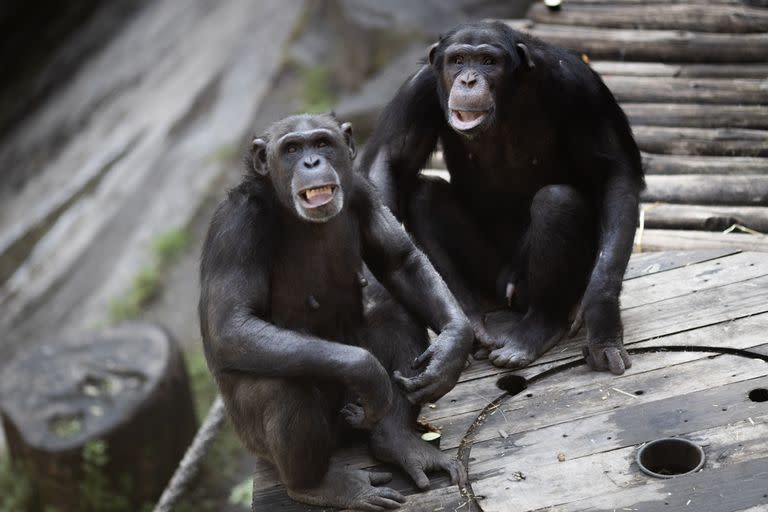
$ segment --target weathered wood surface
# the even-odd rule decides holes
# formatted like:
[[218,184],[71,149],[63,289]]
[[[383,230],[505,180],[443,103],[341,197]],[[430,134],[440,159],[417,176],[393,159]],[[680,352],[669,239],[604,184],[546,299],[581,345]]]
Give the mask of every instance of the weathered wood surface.
[[750,105],[768,105],[768,79],[734,78],[692,78],[670,77],[647,77],[611,75],[604,77],[604,81],[620,102],[660,102]]
[[641,206],[644,216],[644,225],[649,228],[674,229],[688,229],[710,231],[723,231],[733,225],[738,224],[760,232],[768,232],[768,207],[760,206],[717,206],[687,205],[660,203],[646,203]]
[[[768,387],[768,365],[763,361],[697,351],[635,354],[632,368],[621,376],[592,372],[581,366],[540,380],[490,412],[471,440],[469,467],[471,485],[483,511],[610,510],[642,504],[638,510],[696,510],[727,512],[768,505],[764,496],[768,474],[768,403],[749,402],[746,393],[757,386]],[[739,253],[725,248],[699,252],[643,253],[632,256],[622,295],[625,341],[629,347],[711,345],[767,353],[768,301],[768,256],[757,253]],[[577,358],[584,339],[584,334],[562,342],[529,368],[515,372],[497,369],[485,361],[474,361],[464,373],[458,386],[432,407],[424,407],[423,416],[443,430],[441,448],[453,454],[482,409],[503,392],[494,385],[500,375],[514,373],[528,378]],[[666,482],[643,476],[632,460],[640,444],[666,435],[682,435],[704,445],[708,458],[702,472]],[[404,511],[472,510],[470,503],[442,478],[434,480],[436,489],[417,494],[409,481],[399,474],[393,485],[410,496]],[[259,466],[255,510],[313,510],[289,501],[267,466]],[[361,450],[342,454],[342,461],[356,467],[372,467],[376,463]],[[564,462],[558,462],[558,453],[565,454]]]
[[690,128],[647,126],[633,126],[633,132],[639,147],[644,151],[652,153],[687,155],[720,156],[738,156],[759,157],[768,156],[768,131],[727,128]]
[[649,30],[611,29],[545,24],[539,24],[526,20],[508,20],[507,23],[512,27],[568,49],[586,54],[592,59],[630,60],[656,62],[679,62],[724,63],[749,62],[764,63],[768,48],[768,33],[754,34],[723,34],[670,30]]
[[768,174],[768,158],[744,157],[720,157],[693,155],[666,155],[643,153],[643,164],[646,174],[725,174],[729,173],[741,175],[754,174]]
[[714,64],[700,64],[614,61],[603,60],[590,62],[591,67],[603,76],[614,75],[650,77],[650,76],[663,77],[717,78],[750,78],[765,79],[768,75],[768,64],[762,63]]
[[736,205],[763,205],[768,204],[768,175],[712,175],[708,176],[690,175],[655,175],[646,177],[647,188],[642,194],[642,200],[650,202],[657,201],[684,204]]
[[689,30],[705,32],[722,32],[739,33],[762,32],[768,31],[768,10],[740,5],[698,5],[688,4],[668,5],[661,9],[655,4],[635,5],[581,5],[566,0],[558,11],[549,10],[543,3],[535,2],[526,15],[534,22],[567,25],[596,26],[611,28],[662,29]]
[[621,105],[632,124],[643,125],[712,128],[722,127],[768,129],[768,106],[750,105],[696,104],[662,103],[625,103]]
[[646,251],[695,250],[718,248],[729,248],[764,252],[768,253],[768,235],[761,235],[734,233],[727,234],[677,229],[646,229],[637,233],[635,239],[636,248]]

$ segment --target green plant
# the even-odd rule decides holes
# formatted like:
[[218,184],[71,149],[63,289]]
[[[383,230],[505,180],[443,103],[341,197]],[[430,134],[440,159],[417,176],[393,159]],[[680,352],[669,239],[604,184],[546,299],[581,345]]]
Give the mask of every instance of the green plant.
[[250,477],[242,482],[232,487],[228,501],[232,505],[239,505],[247,509],[250,509],[253,497],[253,478]]
[[27,468],[19,464],[13,463],[7,453],[0,453],[0,512],[24,512],[32,509],[34,502],[34,494],[30,472]]
[[305,112],[314,113],[326,112],[330,110],[336,99],[333,93],[329,69],[324,66],[317,66],[313,67],[306,67],[301,69],[302,95],[304,104],[303,109]]
[[106,473],[106,466],[108,462],[108,450],[107,445],[103,440],[89,441],[83,448],[82,455],[82,463],[83,477],[80,485],[81,497],[80,511],[85,512],[129,512],[134,510],[129,499],[131,487],[130,482],[126,479],[122,479],[119,491],[115,490]]
[[139,317],[144,307],[157,297],[161,289],[163,274],[176,258],[181,255],[189,244],[189,236],[186,230],[176,228],[157,235],[151,242],[152,254],[152,261],[143,267],[134,278],[130,289],[124,297],[113,299],[110,304],[110,317],[113,322],[135,318]]

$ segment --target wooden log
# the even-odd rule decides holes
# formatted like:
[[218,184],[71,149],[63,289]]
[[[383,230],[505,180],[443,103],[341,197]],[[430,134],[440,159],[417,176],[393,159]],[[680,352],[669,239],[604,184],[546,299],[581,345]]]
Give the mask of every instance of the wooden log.
[[765,79],[768,75],[768,64],[757,63],[731,64],[685,64],[645,62],[599,61],[593,61],[589,63],[593,69],[602,75],[644,76],[646,77],[657,76],[701,78],[752,78]]
[[662,8],[654,4],[632,5],[586,5],[565,1],[559,10],[550,10],[543,3],[535,2],[528,11],[527,17],[535,22],[565,25],[596,26],[608,28],[685,30],[707,32],[748,33],[768,31],[768,10],[738,5],[708,5],[676,4],[666,5]]
[[634,102],[710,103],[714,104],[759,105],[768,105],[768,80],[719,78],[710,79],[694,78],[605,76],[604,81],[619,101]]
[[528,20],[507,20],[510,26],[556,45],[581,53],[587,54],[590,59],[610,59],[660,62],[702,62],[713,63],[764,62],[768,53],[768,33],[739,35],[667,30],[650,30],[608,29],[542,24],[537,24]]
[[[85,510],[80,493],[80,482],[84,479],[82,459],[84,447],[93,440],[104,440],[108,460],[102,469],[111,486],[108,492],[118,492],[129,500],[135,510],[158,498],[195,433],[197,422],[183,359],[177,346],[164,330],[148,324],[126,324],[104,331],[78,336],[56,336],[19,354],[15,360],[4,368],[0,387],[3,391],[0,412],[12,460],[24,462],[33,471],[35,490],[41,501],[41,509],[50,507],[59,510]],[[130,481],[130,489],[122,489],[121,482]]]
[[768,236],[736,233],[727,233],[729,234],[686,230],[647,229],[637,232],[635,239],[635,245],[643,251],[693,250],[724,248],[731,248],[748,251],[768,252]]
[[621,103],[622,107],[633,125],[675,126],[681,127],[716,128],[739,128],[768,129],[768,106],[750,105],[721,105],[658,103]]
[[768,159],[764,158],[740,157],[685,156],[675,155],[664,155],[643,153],[643,164],[646,174],[660,174],[664,175],[677,174],[739,174],[743,175],[752,174],[768,174]]
[[735,224],[741,225],[763,233],[768,233],[768,207],[760,206],[716,206],[686,205],[659,203],[646,203],[641,206],[643,213],[645,227],[650,228],[673,229],[687,229],[713,231],[723,231]]
[[721,175],[711,175],[707,176],[693,175],[667,176],[655,175],[646,177],[647,188],[642,194],[642,200],[646,202],[661,202],[668,203],[710,205],[746,205],[763,206],[768,205],[768,176],[762,175],[743,176]]
[[768,156],[768,131],[727,128],[718,129],[641,126],[633,126],[634,135],[641,150],[652,153],[687,155],[734,156]]

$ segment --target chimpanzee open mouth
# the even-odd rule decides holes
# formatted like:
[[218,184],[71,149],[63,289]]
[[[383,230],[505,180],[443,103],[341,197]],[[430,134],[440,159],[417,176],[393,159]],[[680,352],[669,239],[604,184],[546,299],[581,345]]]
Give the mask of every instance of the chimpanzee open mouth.
[[470,111],[464,110],[451,110],[451,117],[450,121],[452,126],[457,129],[463,131],[470,130],[480,125],[485,120],[489,113],[488,110],[480,111],[482,110],[474,110]]
[[316,187],[308,188],[301,190],[298,194],[304,204],[305,207],[310,208],[317,208],[326,204],[333,200],[338,186],[329,184]]

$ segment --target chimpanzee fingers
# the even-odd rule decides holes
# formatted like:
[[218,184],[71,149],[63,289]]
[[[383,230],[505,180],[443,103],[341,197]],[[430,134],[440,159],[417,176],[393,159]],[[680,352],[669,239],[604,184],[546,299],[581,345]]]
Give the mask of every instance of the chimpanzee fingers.
[[378,488],[378,495],[396,502],[402,503],[406,503],[406,497],[397,491],[391,488]]
[[353,403],[347,403],[340,411],[340,413],[346,422],[354,428],[364,428],[366,424],[366,416],[363,408]]
[[433,354],[432,349],[432,345],[430,345],[423,353],[416,357],[412,364],[412,369],[417,369],[425,365],[431,358]]
[[611,348],[606,348],[604,352],[607,363],[608,368],[613,374],[620,375],[625,372],[625,366],[623,358],[619,348],[613,347],[609,347]]
[[422,404],[426,402],[435,402],[445,393],[440,393],[440,383],[433,383],[428,385],[427,385],[422,388],[406,394],[406,398],[413,404]]
[[370,503],[377,505],[385,509],[395,509],[400,508],[401,503],[378,495],[370,498]]
[[593,353],[587,345],[582,348],[582,354],[587,364],[592,370],[597,371],[601,371],[607,369],[605,362],[602,358],[596,358]]
[[631,368],[632,364],[631,359],[628,353],[624,348],[620,349],[620,354],[624,364],[625,369],[627,369]]
[[451,483],[463,487],[466,485],[466,480],[467,480],[465,468],[458,460],[454,459],[450,459],[448,462],[443,464],[442,467],[449,474]]
[[393,373],[393,378],[405,391],[410,392],[420,388],[424,385],[425,377],[425,373],[422,373],[416,376],[411,378],[407,378],[402,375],[397,369]]
[[368,477],[371,484],[375,486],[383,484],[388,482],[392,480],[392,474],[388,472],[368,472]]
[[415,464],[404,464],[403,467],[406,472],[413,480],[416,484],[419,489],[422,490],[429,488],[430,482],[423,469]]

